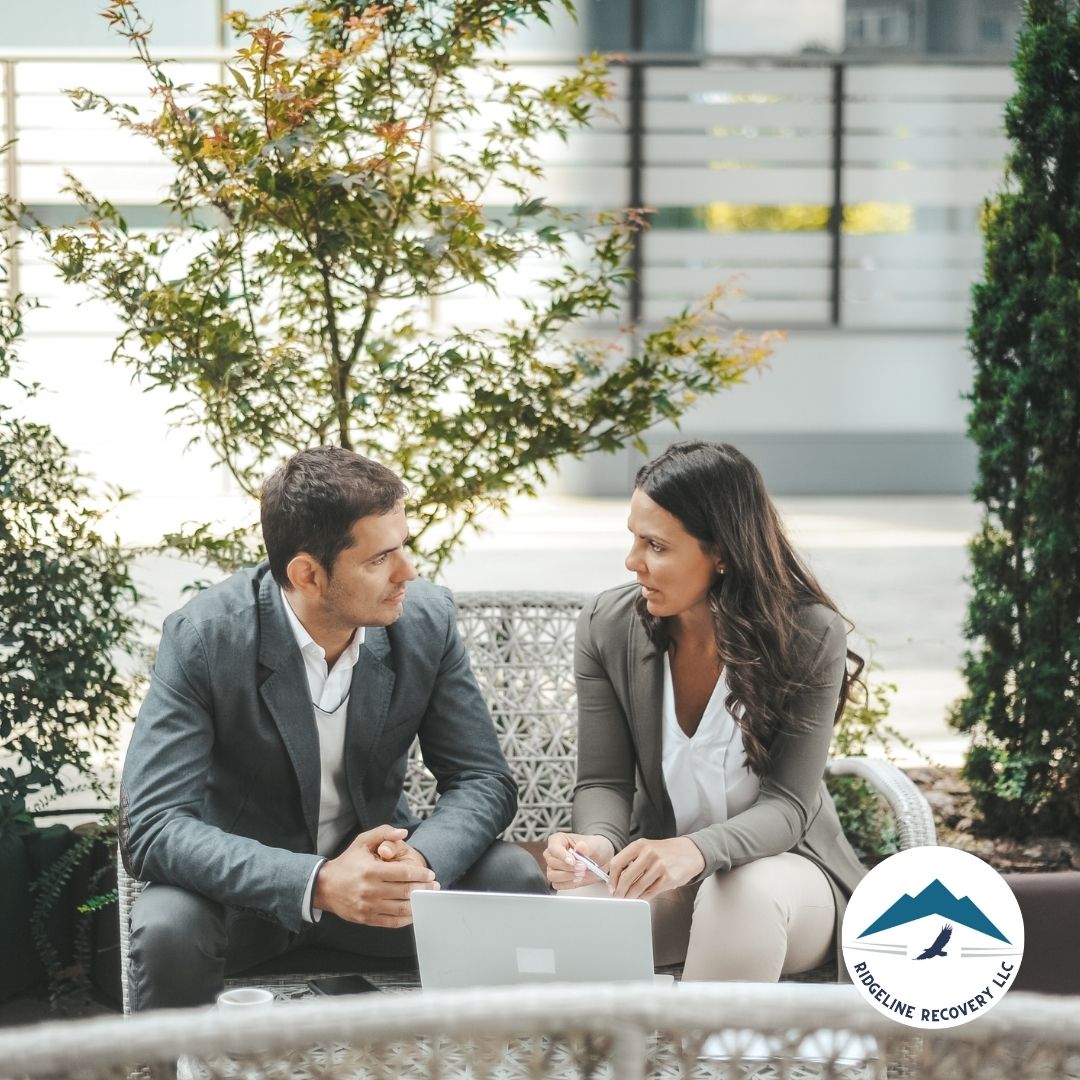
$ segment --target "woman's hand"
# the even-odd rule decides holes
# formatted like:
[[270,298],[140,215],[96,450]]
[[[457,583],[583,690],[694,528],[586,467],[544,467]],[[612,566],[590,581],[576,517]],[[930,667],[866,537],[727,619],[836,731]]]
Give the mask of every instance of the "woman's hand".
[[557,833],[549,837],[544,853],[548,882],[557,890],[570,889],[596,883],[599,879],[580,862],[573,858],[570,850],[576,850],[590,858],[604,869],[614,856],[614,848],[611,842],[603,836],[566,833]]
[[686,885],[705,869],[705,859],[697,845],[686,836],[668,839],[640,839],[633,842],[612,858],[607,869],[610,875],[610,885],[613,895],[620,897],[648,899],[666,891]]

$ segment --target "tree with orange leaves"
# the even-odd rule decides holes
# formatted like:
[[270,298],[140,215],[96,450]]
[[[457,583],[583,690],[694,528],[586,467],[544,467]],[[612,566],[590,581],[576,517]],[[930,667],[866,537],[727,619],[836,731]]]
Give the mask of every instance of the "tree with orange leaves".
[[[732,385],[766,356],[768,343],[725,330],[717,314],[718,290],[650,334],[597,333],[599,321],[619,314],[634,234],[646,224],[642,210],[620,210],[586,218],[556,209],[544,199],[543,140],[586,127],[612,95],[605,65],[595,54],[552,84],[536,86],[493,57],[515,22],[547,18],[551,0],[443,0],[369,5],[313,0],[256,18],[234,11],[227,19],[240,41],[221,84],[177,85],[150,49],[149,29],[133,0],[111,0],[105,14],[144,65],[154,90],[154,113],[146,117],[87,88],[71,92],[78,108],[101,110],[157,145],[176,170],[166,204],[176,226],[156,233],[131,231],[116,209],[73,180],[89,222],[48,232],[53,258],[67,278],[84,284],[119,310],[125,327],[114,354],[145,382],[180,393],[179,421],[195,427],[243,489],[254,495],[267,469],[297,449],[332,442],[369,454],[397,470],[412,490],[415,552],[436,571],[484,507],[506,507],[509,495],[533,492],[560,457],[622,447],[661,418],[676,419],[694,399]],[[490,326],[441,326],[430,319],[432,301],[471,286],[492,295]],[[205,526],[172,542],[228,565],[253,555],[246,534],[214,538]],[[523,296],[500,296],[510,272],[526,278]]]

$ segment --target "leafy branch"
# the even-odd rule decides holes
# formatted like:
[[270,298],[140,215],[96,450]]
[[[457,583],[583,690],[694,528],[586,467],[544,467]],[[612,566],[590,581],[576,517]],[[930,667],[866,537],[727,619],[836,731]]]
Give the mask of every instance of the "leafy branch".
[[[398,470],[413,492],[414,550],[436,572],[486,507],[504,507],[510,495],[534,493],[559,458],[624,447],[660,420],[676,421],[696,399],[732,387],[765,361],[773,341],[732,331],[721,315],[722,288],[648,333],[618,330],[632,248],[648,217],[640,207],[587,216],[554,208],[544,194],[544,139],[568,139],[605,110],[613,92],[603,59],[593,54],[551,85],[533,86],[493,57],[514,24],[547,18],[551,0],[434,0],[368,5],[312,0],[258,18],[234,11],[228,18],[240,43],[221,83],[178,84],[150,50],[149,29],[134,0],[111,0],[105,15],[147,71],[155,104],[147,117],[86,87],[70,93],[78,107],[99,110],[157,146],[176,170],[164,207],[177,224],[155,233],[132,231],[113,207],[72,178],[69,187],[86,211],[83,224],[46,231],[52,259],[67,280],[80,283],[119,312],[126,325],[113,354],[146,384],[173,392],[172,420],[206,442],[243,490],[253,494],[281,457],[329,439],[376,457]],[[478,328],[466,317],[435,323],[430,305],[450,295],[497,298]],[[237,553],[234,538],[219,546],[198,526],[179,542],[214,559]]]

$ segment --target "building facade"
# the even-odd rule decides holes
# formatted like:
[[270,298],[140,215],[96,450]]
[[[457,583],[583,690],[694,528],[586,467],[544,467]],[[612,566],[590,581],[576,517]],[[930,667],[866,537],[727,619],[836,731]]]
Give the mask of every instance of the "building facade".
[[[964,340],[971,284],[981,272],[981,207],[1003,182],[1002,110],[1013,84],[1006,62],[1017,27],[1012,0],[875,0],[765,0],[742,16],[734,0],[582,0],[578,22],[565,18],[516,36],[511,56],[534,79],[559,74],[584,50],[617,50],[610,117],[550,150],[538,196],[580,211],[635,205],[652,208],[652,226],[640,239],[637,280],[618,315],[600,333],[635,321],[643,333],[723,281],[735,283],[725,308],[734,326],[785,331],[768,370],[715,399],[701,402],[682,423],[682,433],[734,441],[758,461],[776,493],[960,493],[970,489],[975,454],[965,435],[970,365]],[[92,113],[76,113],[60,88],[82,84],[145,101],[138,71],[80,0],[55,0],[61,9],[48,25],[23,5],[0,51],[4,137],[19,139],[2,170],[6,187],[48,221],[70,219],[79,212],[63,189],[67,168],[120,207],[134,226],[165,224],[160,199],[169,175],[163,164]],[[132,439],[154,445],[166,414],[106,362],[118,327],[114,316],[62,288],[31,248],[22,249],[19,282],[48,306],[28,319],[26,353],[46,384],[74,387],[73,404],[41,403],[91,471],[126,488],[206,489],[207,457],[172,455],[169,466],[129,452]],[[186,5],[144,2],[162,49],[174,51],[192,80],[215,78],[225,41],[220,0]],[[624,495],[640,458],[630,453],[568,464],[558,481],[566,491]],[[465,291],[433,307],[435,324],[448,327],[492,316],[490,297]],[[761,55],[760,45],[781,32],[761,22],[777,5],[792,12],[788,54]],[[96,392],[123,409],[136,429],[122,432],[83,405]],[[677,436],[664,426],[646,439],[653,451]],[[54,31],[66,18],[68,38],[59,44]],[[742,52],[719,51],[736,41]]]

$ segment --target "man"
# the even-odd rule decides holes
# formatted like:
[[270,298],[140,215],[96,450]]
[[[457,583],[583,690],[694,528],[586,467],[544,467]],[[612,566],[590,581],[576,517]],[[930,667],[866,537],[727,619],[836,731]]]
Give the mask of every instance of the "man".
[[[413,950],[409,896],[413,890],[449,887],[505,891],[547,891],[538,867],[525,850],[494,840],[517,809],[515,788],[457,631],[450,592],[419,580],[408,555],[403,483],[385,467],[349,451],[328,447],[299,452],[268,479],[261,494],[261,520],[268,561],[204,591],[167,619],[148,694],[139,715],[124,767],[121,794],[121,847],[128,872],[150,883],[133,906],[130,981],[134,1009],[210,1003],[226,976],[300,945],[317,944],[368,955],[409,955]],[[432,816],[420,823],[402,794],[408,749],[417,734],[426,764],[438,780],[440,795]]]

